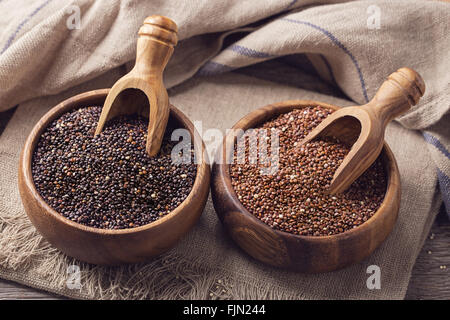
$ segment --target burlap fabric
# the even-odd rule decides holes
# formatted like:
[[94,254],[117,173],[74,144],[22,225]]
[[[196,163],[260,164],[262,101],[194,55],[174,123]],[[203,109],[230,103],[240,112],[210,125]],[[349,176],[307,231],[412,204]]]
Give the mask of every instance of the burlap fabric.
[[[404,297],[412,267],[442,200],[442,195],[437,188],[437,172],[445,173],[449,166],[444,154],[448,147],[448,119],[450,79],[448,72],[450,57],[449,42],[450,12],[448,3],[433,1],[329,1],[329,5],[315,5],[320,1],[260,1],[252,3],[240,1],[206,1],[150,3],[141,1],[32,1],[29,6],[18,8],[14,0],[2,0],[0,6],[0,111],[20,104],[0,139],[0,276],[67,296],[92,299],[105,298],[288,298],[321,299],[341,298],[400,299]],[[149,263],[110,268],[87,265],[67,257],[51,247],[37,232],[28,220],[23,210],[17,188],[17,165],[21,147],[32,127],[45,112],[62,100],[82,91],[110,86],[127,68],[134,57],[136,32],[146,15],[163,14],[175,19],[180,28],[180,43],[166,73],[166,83],[170,90],[171,101],[192,119],[203,121],[203,130],[210,128],[226,129],[251,110],[269,103],[289,99],[312,99],[342,105],[363,103],[372,97],[385,76],[402,66],[412,67],[422,74],[427,85],[427,93],[417,107],[388,128],[386,139],[397,158],[402,180],[402,203],[398,221],[392,234],[374,254],[360,264],[335,272],[317,275],[304,275],[271,268],[251,260],[226,237],[209,202],[199,223],[173,250]],[[335,83],[353,102],[339,99],[279,83],[280,72],[267,70],[274,78],[269,81],[230,71],[248,65],[295,53],[306,53],[322,77]],[[366,285],[368,265],[378,265],[381,269],[381,290],[369,290]],[[77,264],[81,270],[81,289],[70,290],[67,286],[67,266]],[[67,22],[73,12],[73,3],[80,8],[81,29],[68,29]],[[367,21],[374,12],[379,12],[380,28],[375,28]],[[293,63],[290,73],[299,72]],[[224,40],[232,44],[223,47]]]

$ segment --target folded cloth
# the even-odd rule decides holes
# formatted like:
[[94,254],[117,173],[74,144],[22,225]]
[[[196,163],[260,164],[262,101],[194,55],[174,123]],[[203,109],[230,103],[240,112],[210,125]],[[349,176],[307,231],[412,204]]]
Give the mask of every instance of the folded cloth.
[[[257,4],[243,1],[196,1],[155,3],[138,1],[47,0],[31,1],[29,5],[19,8],[14,0],[0,0],[0,111],[20,105],[0,138],[0,270],[2,277],[69,296],[91,298],[404,298],[412,267],[442,199],[448,204],[450,184],[449,149],[450,76],[447,71],[450,64],[450,5],[440,1],[397,0],[359,1],[319,1],[261,1]],[[166,70],[165,83],[170,89],[171,102],[182,110],[193,120],[202,120],[204,129],[215,127],[223,130],[230,127],[242,116],[259,106],[286,99],[315,99],[340,105],[361,104],[369,100],[388,74],[403,66],[415,69],[422,75],[427,85],[426,94],[417,106],[388,127],[386,138],[397,158],[402,180],[402,203],[397,226],[384,244],[370,257],[359,264],[340,271],[319,275],[304,275],[282,271],[261,265],[237,250],[220,228],[210,202],[197,226],[175,249],[150,263],[116,268],[106,268],[88,265],[67,257],[51,247],[35,230],[24,213],[17,190],[17,166],[20,149],[28,133],[43,113],[66,97],[85,90],[111,85],[134,60],[136,34],[145,17],[152,14],[164,14],[178,23],[180,42]],[[272,82],[230,71],[251,65],[261,68],[268,66],[263,61],[294,54],[306,54],[321,76],[341,89],[349,100],[338,99],[278,83],[281,74],[271,69]],[[72,291],[66,286],[67,268],[71,263],[81,267],[82,288]],[[373,264],[381,267],[382,289],[368,290],[366,268]],[[289,72],[300,73],[293,63]],[[436,191],[438,177],[441,191]]]

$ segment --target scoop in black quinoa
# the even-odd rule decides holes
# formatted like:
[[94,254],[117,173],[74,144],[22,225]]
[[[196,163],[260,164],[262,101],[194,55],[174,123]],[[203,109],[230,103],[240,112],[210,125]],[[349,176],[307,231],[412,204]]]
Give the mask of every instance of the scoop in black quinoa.
[[[168,125],[159,154],[150,158],[145,151],[147,128],[147,120],[137,115],[119,117],[110,121],[101,134],[94,136],[95,129],[101,112],[101,106],[82,107],[64,114],[49,125],[42,134],[33,155],[32,164],[32,174],[37,190],[46,202],[61,215],[75,222],[91,227],[107,229],[122,229],[142,226],[157,220],[172,211],[184,201],[193,187],[197,168],[193,161],[188,164],[177,164],[172,162],[171,155],[172,148],[179,142],[171,141],[170,137],[174,128]],[[191,148],[191,159],[194,152]]]

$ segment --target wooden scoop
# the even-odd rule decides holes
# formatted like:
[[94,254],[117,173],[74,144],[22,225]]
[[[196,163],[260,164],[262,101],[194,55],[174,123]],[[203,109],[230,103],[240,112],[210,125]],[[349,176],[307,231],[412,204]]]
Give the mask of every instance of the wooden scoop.
[[425,84],[420,75],[410,68],[401,68],[389,76],[379,89],[374,98],[366,105],[342,108],[330,115],[305,137],[301,144],[306,143],[318,137],[333,137],[350,146],[352,145],[351,149],[335,173],[330,185],[328,192],[332,194],[340,193],[346,190],[359,176],[365,172],[376,159],[381,152],[384,141],[384,134],[386,126],[391,120],[407,111],[411,106],[416,105],[425,90]]
[[106,122],[119,115],[138,114],[149,118],[146,151],[151,156],[156,155],[159,151],[169,117],[169,108],[168,95],[163,83],[163,71],[171,57],[178,40],[177,35],[177,25],[170,18],[154,15],[146,18],[138,33],[136,62],[134,68],[126,75],[116,82],[107,95],[97,127],[95,134],[101,133]]

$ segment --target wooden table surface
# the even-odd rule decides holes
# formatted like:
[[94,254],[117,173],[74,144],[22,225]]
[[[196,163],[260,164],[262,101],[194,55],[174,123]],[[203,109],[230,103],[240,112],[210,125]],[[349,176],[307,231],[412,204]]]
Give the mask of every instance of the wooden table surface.
[[[406,295],[406,299],[450,299],[450,222],[443,205],[412,271],[412,275]],[[0,299],[65,299],[56,295],[24,286],[13,282],[0,279]],[[293,84],[306,89],[314,90],[329,94],[333,94],[338,96],[343,93],[335,92],[324,84],[319,81],[314,76],[310,79],[303,74],[302,78],[290,79],[282,78],[289,84]],[[261,68],[253,68],[249,67],[239,71],[246,74],[262,78],[268,76],[266,72],[261,73]],[[0,135],[12,115],[14,110],[0,113]],[[281,62],[284,64],[292,64],[292,59],[288,57]],[[266,62],[269,64],[278,64],[277,68],[283,67],[277,62]],[[264,70],[274,70],[271,68],[264,68]],[[298,64],[298,57],[294,63]],[[313,72],[310,68],[307,72]],[[307,63],[304,60],[301,64]]]

